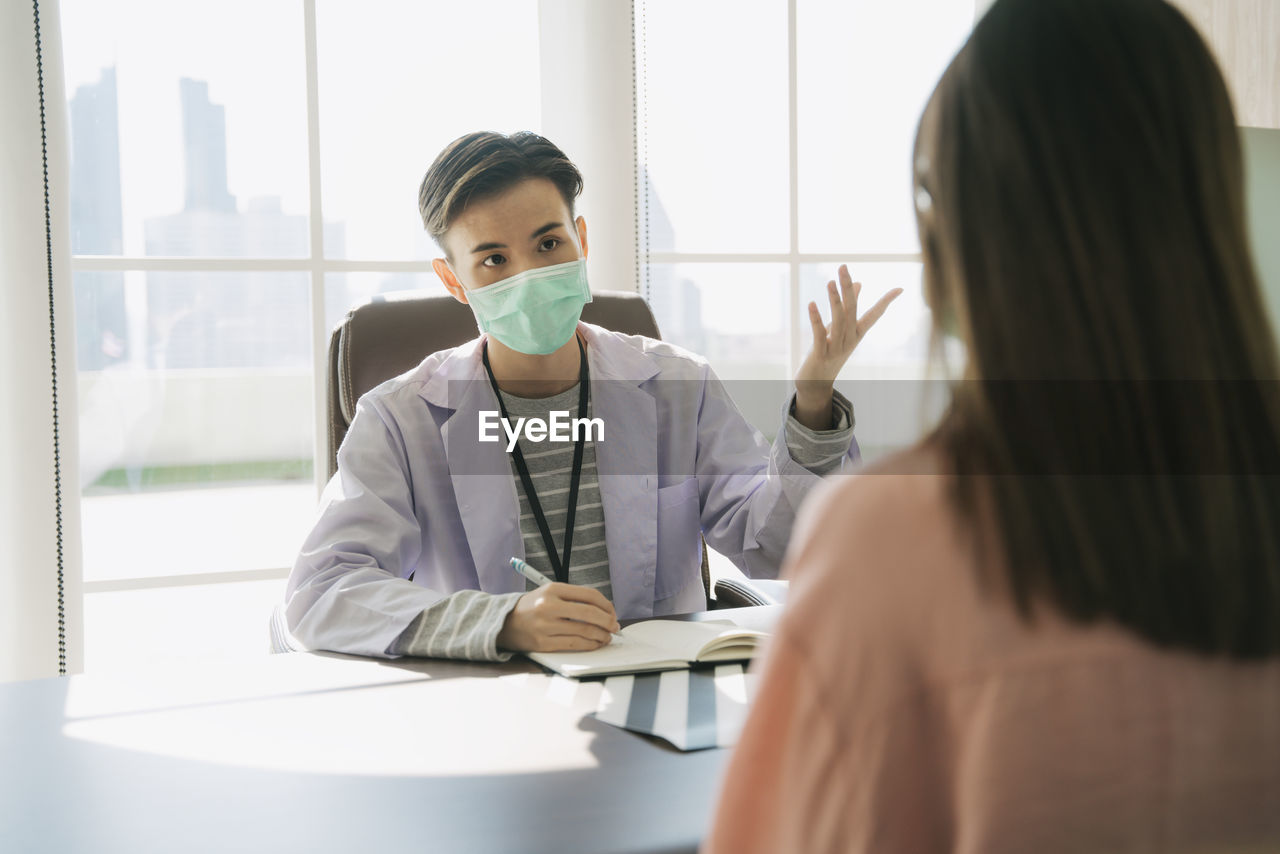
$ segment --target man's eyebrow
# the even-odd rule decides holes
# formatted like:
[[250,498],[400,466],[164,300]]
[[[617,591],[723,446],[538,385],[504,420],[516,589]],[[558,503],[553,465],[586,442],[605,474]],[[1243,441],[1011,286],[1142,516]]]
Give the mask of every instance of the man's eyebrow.
[[533,232],[530,239],[535,239],[548,232],[559,228],[563,228],[564,224],[560,222],[549,222]]
[[[546,233],[565,226],[562,222],[554,221],[542,226],[533,232],[530,239],[534,240]],[[471,250],[471,254],[490,251],[496,249],[503,249],[507,248],[506,244],[492,242],[479,244]]]

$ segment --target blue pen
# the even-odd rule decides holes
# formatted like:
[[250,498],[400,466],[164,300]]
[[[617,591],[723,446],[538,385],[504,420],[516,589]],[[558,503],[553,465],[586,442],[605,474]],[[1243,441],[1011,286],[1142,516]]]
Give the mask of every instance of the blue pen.
[[[541,587],[552,583],[550,579],[518,557],[513,556],[510,559],[510,566],[518,573],[534,583],[536,586]],[[611,633],[614,640],[623,640],[622,636],[618,633]]]
[[552,583],[550,579],[518,557],[513,556],[510,560],[510,564],[516,572],[533,582],[536,586],[540,587]]

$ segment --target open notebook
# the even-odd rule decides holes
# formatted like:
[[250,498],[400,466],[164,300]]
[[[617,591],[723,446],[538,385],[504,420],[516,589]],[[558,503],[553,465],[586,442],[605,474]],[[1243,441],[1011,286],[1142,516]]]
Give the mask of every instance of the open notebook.
[[526,652],[532,660],[564,676],[574,677],[684,669],[703,662],[741,661],[752,658],[761,640],[767,637],[767,633],[742,628],[727,622],[695,622],[655,619],[628,625],[610,644],[592,651],[566,652]]

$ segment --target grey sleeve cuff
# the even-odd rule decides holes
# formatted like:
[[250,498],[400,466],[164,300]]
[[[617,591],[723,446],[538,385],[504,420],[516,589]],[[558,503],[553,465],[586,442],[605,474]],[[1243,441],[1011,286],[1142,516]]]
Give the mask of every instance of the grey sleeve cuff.
[[496,640],[507,616],[523,593],[490,594],[474,590],[462,590],[443,598],[425,609],[396,639],[388,650],[389,654],[482,661],[508,661],[514,653],[497,649]]
[[793,394],[785,427],[787,448],[790,455],[795,462],[814,474],[825,475],[840,468],[843,460],[848,453],[853,439],[854,417],[850,401],[840,391],[833,390],[833,418],[835,422],[829,430],[815,431],[800,423],[794,416],[795,399]]

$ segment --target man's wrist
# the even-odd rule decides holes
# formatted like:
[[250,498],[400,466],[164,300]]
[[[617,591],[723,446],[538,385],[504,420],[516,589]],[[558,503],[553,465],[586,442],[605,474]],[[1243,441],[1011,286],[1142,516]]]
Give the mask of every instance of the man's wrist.
[[514,612],[514,607],[506,613],[495,639],[495,646],[498,651],[516,651],[513,645],[513,641],[510,636],[511,628],[511,624]]
[[823,431],[832,429],[835,423],[835,412],[832,386],[827,386],[824,392],[811,389],[801,390],[798,386],[792,403],[791,415],[802,424],[812,430]]

